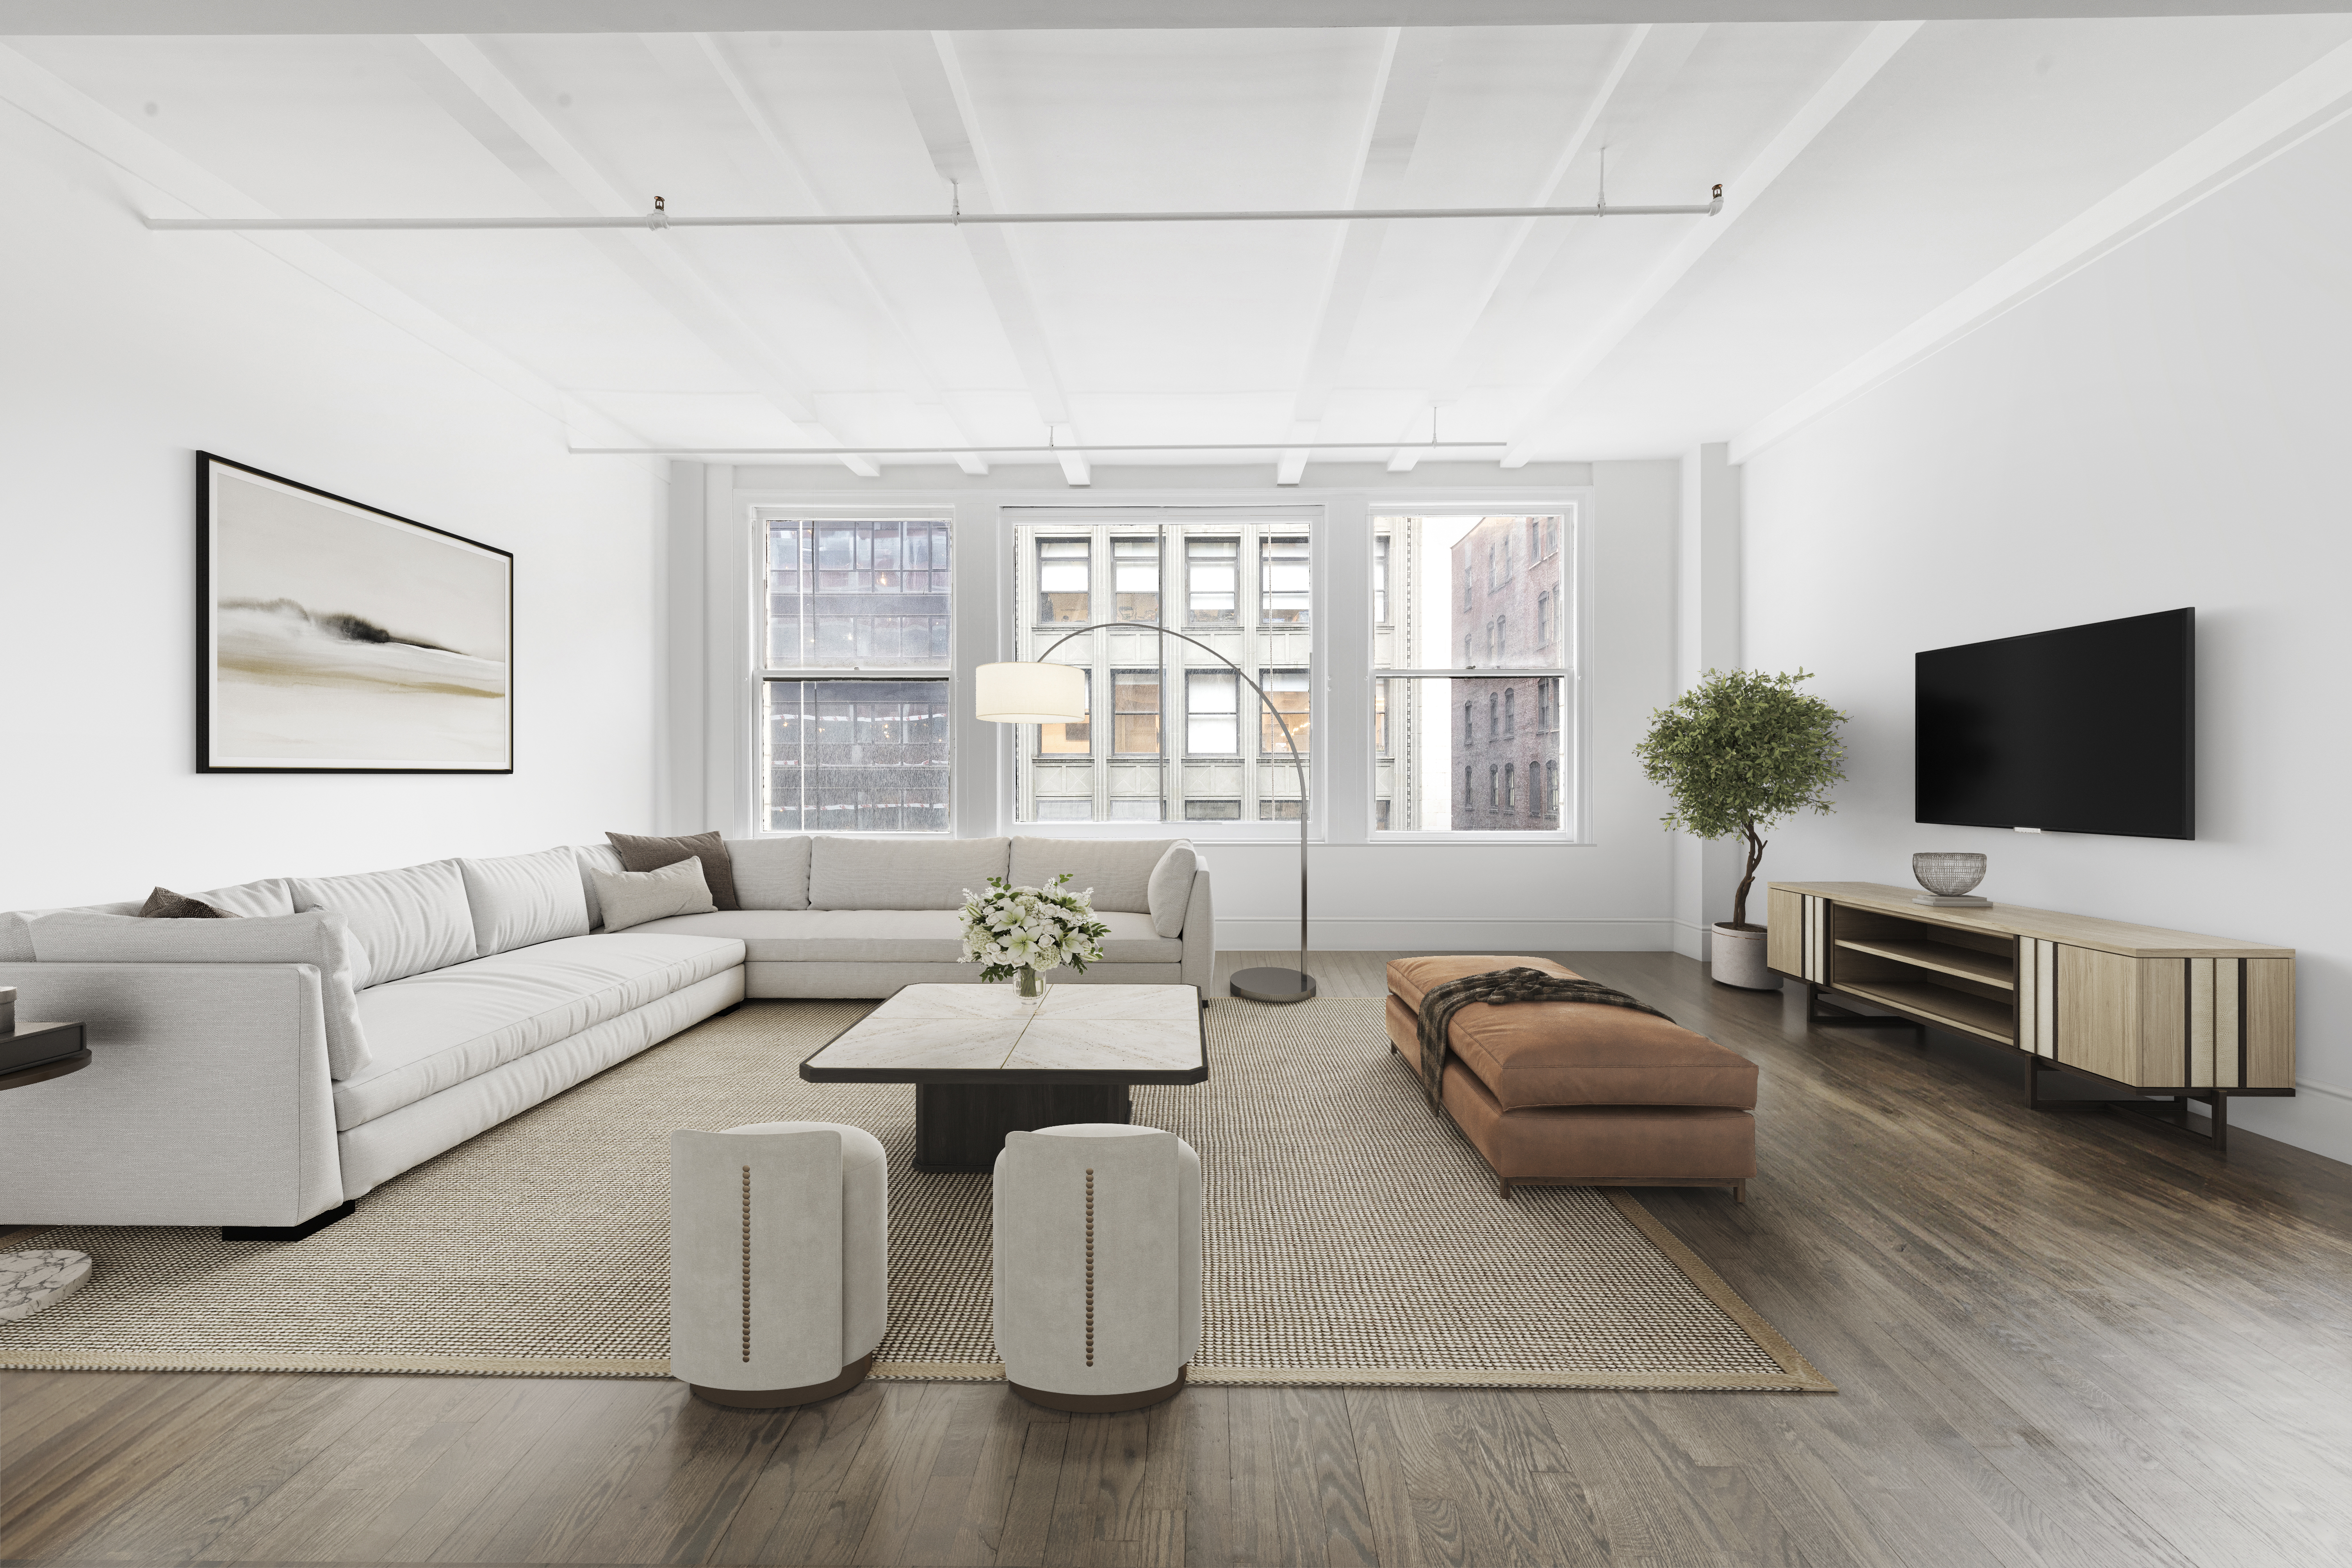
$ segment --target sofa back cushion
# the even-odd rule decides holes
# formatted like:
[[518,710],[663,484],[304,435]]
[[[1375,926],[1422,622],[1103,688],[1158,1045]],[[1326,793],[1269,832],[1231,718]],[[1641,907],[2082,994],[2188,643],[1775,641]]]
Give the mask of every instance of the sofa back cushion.
[[806,835],[725,841],[732,868],[740,907],[748,910],[803,910],[809,907],[811,840]]
[[531,854],[490,859],[461,859],[458,864],[470,912],[478,956],[486,956],[552,940],[590,934],[588,906],[577,859],[568,847]]
[[1169,839],[1066,839],[1017,836],[1011,843],[1009,880],[1015,886],[1044,887],[1052,877],[1063,872],[1071,873],[1070,891],[1093,890],[1092,905],[1098,911],[1150,913],[1150,885],[1153,868],[1170,847]]
[[186,895],[233,916],[267,918],[291,915],[297,911],[288,879],[274,878]]
[[308,913],[221,920],[161,920],[68,910],[28,921],[35,957],[42,963],[310,963],[320,970],[331,1078],[342,1080],[367,1067],[370,1058],[357,1012],[354,970],[360,959],[343,914],[323,910]]
[[962,907],[965,890],[981,891],[989,877],[1007,875],[1010,839],[887,838],[817,836],[812,840],[809,906],[815,909],[954,910]]
[[333,878],[290,879],[298,910],[333,910],[344,915],[359,952],[352,953],[353,981],[360,989],[446,967],[478,956],[473,921],[457,860],[450,859],[393,870]]
[[37,962],[37,956],[30,934],[30,922],[52,914],[68,912],[136,916],[142,906],[139,900],[89,906],[57,907],[0,913],[0,962]]

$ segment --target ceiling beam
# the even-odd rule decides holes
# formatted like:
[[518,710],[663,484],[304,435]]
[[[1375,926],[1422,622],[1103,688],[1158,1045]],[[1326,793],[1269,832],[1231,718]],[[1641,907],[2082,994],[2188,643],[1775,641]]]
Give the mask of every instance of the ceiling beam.
[[[1458,403],[1486,356],[1485,346],[1530,300],[1568,237],[1527,219],[1515,226],[1476,292],[1476,309],[1427,401],[1434,409]],[[1532,195],[1535,202],[1557,205],[1569,196],[1568,181],[1613,107],[1623,116],[1623,97],[1640,97],[1624,87],[1639,58],[1644,67],[1636,79],[1654,88],[1671,79],[1706,31],[1704,25],[1657,28],[1644,23],[1632,27],[1609,65],[1597,89]],[[1390,472],[1411,472],[1425,454],[1422,447],[1402,447],[1388,463]],[[1418,416],[1402,439],[1420,428]]]
[[[682,84],[714,79],[754,133],[767,155],[772,184],[785,211],[814,214],[830,211],[808,166],[786,141],[766,107],[729,57],[725,39],[707,34],[687,36],[647,34],[641,40],[657,62]],[[971,439],[940,397],[940,381],[923,342],[882,287],[861,239],[838,230],[829,230],[846,266],[882,320],[888,324],[924,378],[924,389],[912,401],[933,410],[951,438],[950,447]],[[959,450],[954,458],[961,471],[976,477],[987,475],[990,468],[974,451]]]
[[[952,184],[956,200],[968,209],[994,212],[998,205],[993,166],[980,133],[969,88],[952,37],[943,32],[924,35],[898,35],[887,41],[905,100],[940,177]],[[1002,332],[1022,373],[1027,393],[1053,443],[1077,444],[1062,381],[1032,289],[1003,230],[985,226],[958,228],[994,310]],[[1058,458],[1066,482],[1076,488],[1090,484],[1090,468],[1084,453],[1073,450]]]
[[[1400,205],[1402,187],[1451,39],[1449,29],[1391,29],[1384,37],[1362,138],[1363,151],[1342,205],[1388,207]],[[1383,220],[1347,223],[1327,280],[1307,357],[1295,397],[1290,437],[1302,444],[1285,452],[1277,464],[1277,485],[1297,485],[1349,348],[1390,225]]]
[[2343,0],[376,0],[325,5],[318,0],[0,0],[0,35],[366,35],[458,32],[490,27],[502,34],[931,30],[936,29],[1283,28],[1360,26],[1591,25],[1640,22],[1769,22],[2308,14],[2340,12]]
[[1874,26],[1856,47],[1725,188],[1724,208],[1717,216],[1702,220],[1570,351],[1561,370],[1521,422],[1501,465],[1507,468],[1524,466],[1543,445],[1556,437],[1559,423],[1588,379],[1665,299],[1713,246],[1728,234],[1768,188],[1882,69],[1923,25],[1916,21],[1888,21]]
[[1848,364],[1738,433],[1729,445],[1729,461],[1739,464],[1798,429],[1876,387],[2029,299],[2141,236],[2352,112],[2352,43],[2339,47],[2242,108]]
[[[475,39],[458,35],[380,39],[380,47],[468,133],[553,209],[616,216],[638,210],[639,201],[625,196],[594,161],[548,119]],[[682,250],[655,233],[597,230],[584,237],[713,353],[749,381],[811,447],[848,446],[824,426],[815,411],[807,378],[785,352],[738,310]],[[877,477],[881,469],[868,458],[850,456],[838,460],[860,477]]]

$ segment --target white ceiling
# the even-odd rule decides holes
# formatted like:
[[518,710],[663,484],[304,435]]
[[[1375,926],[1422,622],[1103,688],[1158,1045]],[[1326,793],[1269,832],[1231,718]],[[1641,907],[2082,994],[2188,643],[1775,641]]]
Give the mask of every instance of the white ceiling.
[[[713,447],[1017,446],[1036,443],[1296,443],[1282,477],[1295,479],[1312,444],[1424,437],[1436,403],[1444,437],[1512,442],[1512,460],[1659,455],[1752,428],[2150,171],[2230,135],[2299,72],[2336,81],[2352,16],[2216,18],[991,32],[14,37],[0,90],[51,121],[100,115],[134,205],[152,216],[488,216],[641,213],[658,192],[675,214],[935,212],[955,179],[967,211],[1532,205],[1591,200],[1605,142],[1611,203],[1700,203],[1718,180],[1730,199],[1718,217],[993,228],[334,233],[304,243],[385,285],[567,401],[582,443]],[[135,243],[181,248],[254,244],[239,235],[126,233]]]

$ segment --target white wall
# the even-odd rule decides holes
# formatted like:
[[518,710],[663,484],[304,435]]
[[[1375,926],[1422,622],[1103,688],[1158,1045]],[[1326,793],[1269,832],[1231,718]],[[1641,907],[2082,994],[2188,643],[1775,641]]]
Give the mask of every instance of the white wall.
[[[728,624],[747,604],[741,541],[752,505],[899,504],[947,510],[956,521],[957,669],[1011,656],[1001,506],[1038,503],[1096,507],[1148,502],[1324,508],[1315,562],[1321,575],[1316,837],[1311,850],[1313,945],[1318,949],[1661,950],[1673,945],[1673,838],[1658,826],[1665,803],[1631,755],[1648,715],[1675,694],[1679,464],[1664,461],[1533,466],[1508,473],[1485,465],[1425,465],[1408,476],[1368,468],[1314,468],[1300,487],[1275,488],[1265,469],[1095,468],[1092,488],[1074,490],[1034,470],[1003,470],[979,480],[947,470],[901,470],[846,488],[820,470],[712,467],[707,478],[702,553],[709,566],[709,656],[703,672],[683,672],[670,700],[681,710],[706,694],[708,780],[702,816],[667,822],[669,830],[750,830],[747,700],[739,688],[749,628]],[[1373,843],[1366,804],[1327,758],[1369,753],[1370,674],[1360,649],[1370,647],[1370,516],[1410,507],[1529,504],[1571,492],[1588,500],[1591,575],[1590,658],[1591,842]],[[1297,942],[1298,851],[1287,826],[1244,825],[1245,843],[1192,824],[1214,880],[1221,947],[1290,947]],[[1021,830],[1010,823],[1010,731],[972,720],[958,701],[955,819],[965,837]]]
[[[241,238],[146,233],[131,216],[141,191],[71,141],[0,103],[0,909],[141,897],[155,883],[191,891],[262,875],[358,871],[447,856],[523,851],[647,825],[652,812],[659,477],[644,468],[564,457],[560,425],[542,412]],[[512,551],[517,558],[517,763],[513,776],[205,775],[194,773],[194,451],[200,447]]]
[[[2236,1101],[2233,1121],[2340,1159],[2352,1159],[2352,842],[2342,816],[2352,770],[2352,610],[2347,452],[2352,452],[2352,208],[2324,195],[2352,188],[2352,121],[2340,122],[1859,401],[1762,452],[1746,467],[1745,661],[1755,668],[1812,668],[1821,696],[1851,712],[1849,775],[1833,818],[1807,818],[1780,831],[1766,866],[1769,877],[1905,881],[1913,850],[1979,849],[1991,857],[1985,892],[2001,900],[2288,944],[2299,949],[2299,1059],[2305,1091],[2295,1100]],[[2199,610],[2199,839],[2187,843],[1914,826],[1911,804],[1911,654],[1916,650],[2183,605]]]

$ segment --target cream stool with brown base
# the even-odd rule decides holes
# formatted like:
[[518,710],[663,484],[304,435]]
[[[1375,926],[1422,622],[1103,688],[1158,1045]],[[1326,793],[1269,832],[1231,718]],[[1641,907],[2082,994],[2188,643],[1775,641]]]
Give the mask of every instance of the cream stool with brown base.
[[996,1344],[1013,1390],[1038,1405],[1071,1412],[1122,1411],[1159,1404],[1180,1392],[1202,1331],[1202,1179],[1198,1153],[1174,1134],[1140,1125],[1088,1123],[1008,1133],[994,1173],[993,1326]]
[[874,1135],[855,1127],[821,1122],[776,1122],[711,1131],[679,1131],[672,1133],[670,1369],[697,1396],[719,1405],[767,1408],[805,1405],[845,1392],[866,1378],[887,1323],[887,1168],[884,1150]]

